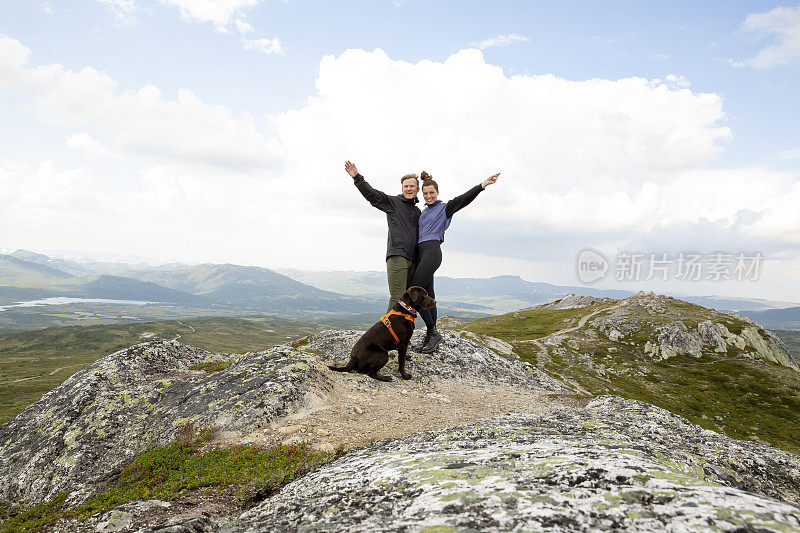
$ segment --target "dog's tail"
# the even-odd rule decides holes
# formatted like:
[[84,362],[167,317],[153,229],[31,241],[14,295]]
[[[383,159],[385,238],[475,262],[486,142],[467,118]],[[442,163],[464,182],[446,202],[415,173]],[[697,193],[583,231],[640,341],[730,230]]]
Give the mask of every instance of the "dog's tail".
[[355,367],[354,359],[352,357],[345,366],[341,367],[336,367],[328,365],[328,368],[334,371],[343,372],[348,372],[352,371]]

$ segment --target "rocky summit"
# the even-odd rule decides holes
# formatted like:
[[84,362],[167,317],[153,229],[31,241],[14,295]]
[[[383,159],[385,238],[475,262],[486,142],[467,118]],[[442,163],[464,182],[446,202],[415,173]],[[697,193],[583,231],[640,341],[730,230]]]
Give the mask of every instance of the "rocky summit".
[[296,482],[252,510],[220,524],[220,531],[235,533],[266,531],[593,531],[613,530],[646,531],[800,531],[800,460],[791,454],[746,442],[736,441],[697,427],[670,412],[639,402],[607,396],[592,401],[585,410],[553,415],[506,414],[471,425],[415,434],[401,439],[389,439],[358,449]]
[[[215,446],[306,441],[322,448],[342,444],[350,448],[342,457],[291,483],[249,510],[228,506],[217,514],[158,501],[129,502],[87,520],[58,522],[54,531],[248,532],[253,531],[583,531],[622,529],[645,531],[800,531],[800,458],[759,441],[742,441],[702,428],[664,409],[611,395],[580,399],[568,395],[575,388],[519,359],[512,344],[489,336],[444,330],[441,347],[431,355],[412,353],[408,367],[413,379],[401,380],[394,355],[383,372],[394,379],[386,384],[363,375],[331,372],[326,365],[344,363],[361,331],[330,331],[267,350],[233,355],[214,354],[173,341],[151,340],[109,355],[90,364],[0,427],[0,489],[3,500],[33,504],[47,502],[66,490],[68,507],[80,504],[114,480],[131,459],[153,447],[169,443],[188,425],[213,429]],[[607,312],[594,325],[606,335],[611,328],[630,336],[643,319]],[[694,326],[708,347],[717,342],[713,331]],[[606,304],[568,301],[571,310]],[[751,345],[740,327],[734,334]],[[217,363],[214,371],[201,370],[209,363]],[[418,330],[411,344],[418,343],[423,333]],[[730,339],[719,333],[727,348]]]

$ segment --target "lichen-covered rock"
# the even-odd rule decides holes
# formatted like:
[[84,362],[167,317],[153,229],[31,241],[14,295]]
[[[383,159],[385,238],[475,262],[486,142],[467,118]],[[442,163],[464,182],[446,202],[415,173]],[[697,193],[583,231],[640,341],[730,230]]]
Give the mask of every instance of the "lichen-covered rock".
[[[430,354],[419,354],[409,350],[410,362],[407,368],[416,380],[431,381],[436,379],[477,380],[493,383],[503,383],[554,391],[568,391],[563,385],[532,365],[502,356],[487,347],[456,333],[448,331],[440,331],[443,339],[436,351]],[[348,360],[351,348],[363,332],[353,331],[338,331],[330,330],[311,335],[305,349],[320,351],[326,362],[342,364]],[[387,374],[397,374],[397,356],[391,356],[382,373]],[[411,344],[420,343],[424,336],[424,331],[416,330],[412,338]]]
[[524,310],[545,310],[568,309],[589,307],[595,305],[615,301],[611,298],[605,297],[594,297],[575,293],[571,293],[555,301],[541,304]]
[[797,361],[793,358],[785,344],[772,332],[759,327],[756,325],[743,328],[741,336],[746,342],[746,344],[754,349],[760,357],[767,361],[783,365],[794,369],[800,371],[800,367]]
[[512,345],[502,340],[497,338],[468,331],[461,331],[459,334],[482,345],[500,355],[504,357],[516,359],[517,357],[514,353],[514,349]]
[[[228,368],[211,373],[189,369],[195,364],[223,360],[220,356],[172,341],[154,340],[116,352],[85,367],[0,427],[0,499],[36,503],[49,500],[62,491],[69,491],[69,505],[83,501],[94,489],[117,474],[126,461],[148,449],[173,441],[178,431],[189,423],[196,428],[212,428],[229,441],[269,426],[272,421],[304,409],[322,397],[333,394],[334,373],[325,365],[345,361],[362,331],[324,331],[307,338],[308,343],[297,350],[288,345],[232,357]],[[568,390],[561,384],[527,363],[503,357],[483,346],[451,332],[442,332],[444,339],[435,354],[412,354],[408,367],[416,380],[431,383],[435,380],[449,379],[519,386],[522,394],[526,388],[554,391]],[[397,373],[397,357],[391,358],[383,373]]]
[[220,360],[220,356],[172,341],[154,340],[114,353],[85,367],[0,427],[0,498],[7,500],[19,499],[33,503],[48,500],[62,491],[70,491],[68,503],[76,503],[88,496],[91,487],[102,483],[119,470],[124,462],[149,448],[169,443],[187,423],[228,432],[246,433],[304,403],[311,388],[324,386],[330,373],[314,354],[297,351],[285,346],[262,352],[245,354],[224,370],[209,374],[188,369],[195,364]]
[[725,339],[730,337],[731,335],[725,326],[721,324],[716,324],[709,320],[698,323],[697,330],[702,342],[714,346],[714,351],[720,353],[727,353],[727,344]]
[[172,521],[164,524],[139,529],[136,533],[210,533],[216,530],[209,518],[201,516],[202,517],[194,517]]
[[[793,357],[784,343],[771,332],[762,328],[750,319],[733,313],[726,313],[682,302],[673,298],[648,292],[641,291],[620,301],[618,305],[588,322],[589,327],[581,331],[587,338],[594,337],[595,330],[603,334],[611,341],[630,344],[638,343],[646,354],[656,360],[665,360],[678,355],[701,357],[703,353],[739,355],[779,364],[800,371],[800,363]],[[733,333],[723,322],[727,322],[736,331],[741,330],[740,334]],[[696,323],[697,328],[685,326]]]
[[584,411],[570,411],[552,415],[507,414],[470,425],[384,440],[350,452],[340,459],[285,487],[270,499],[238,517],[218,523],[222,533],[267,531],[588,531],[622,529],[629,531],[694,531],[698,530],[747,531],[800,531],[800,458],[765,445],[735,440],[701,428],[676,415],[644,403],[607,396],[592,401]]
[[678,355],[687,354],[696,357],[700,357],[702,353],[700,342],[696,336],[689,332],[685,324],[680,321],[658,327],[658,343],[660,350],[660,359],[666,359]]

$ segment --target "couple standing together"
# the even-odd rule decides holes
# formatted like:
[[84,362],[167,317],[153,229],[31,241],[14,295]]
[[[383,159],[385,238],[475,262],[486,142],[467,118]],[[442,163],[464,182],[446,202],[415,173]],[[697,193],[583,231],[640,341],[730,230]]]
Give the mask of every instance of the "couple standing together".
[[[461,195],[447,202],[438,201],[439,187],[430,175],[423,171],[420,176],[408,173],[401,178],[402,194],[391,196],[370,186],[353,163],[347,161],[344,168],[352,178],[355,186],[372,206],[386,213],[388,226],[387,251],[386,255],[387,273],[390,296],[388,311],[394,306],[408,287],[419,286],[425,289],[430,297],[434,298],[434,274],[442,262],[441,246],[445,231],[450,225],[452,215],[469,204],[488,186],[498,181],[499,173],[493,175]],[[432,353],[443,339],[436,329],[437,311],[436,307],[432,309],[421,309],[420,313],[427,327],[426,335],[419,352]],[[426,205],[422,211],[417,207],[420,177],[423,181],[422,192]]]

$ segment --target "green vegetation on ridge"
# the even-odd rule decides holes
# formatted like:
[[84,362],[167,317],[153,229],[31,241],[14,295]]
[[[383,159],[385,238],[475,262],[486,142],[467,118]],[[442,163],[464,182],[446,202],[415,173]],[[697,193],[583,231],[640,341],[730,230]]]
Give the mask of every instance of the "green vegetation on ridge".
[[674,412],[703,427],[740,439],[761,439],[793,453],[800,453],[800,373],[786,367],[750,357],[732,346],[725,355],[706,350],[701,357],[679,356],[658,362],[644,352],[644,343],[657,341],[656,325],[682,320],[690,330],[706,319],[725,324],[732,333],[739,334],[747,323],[735,317],[675,299],[668,299],[664,312],[635,314],[627,321],[631,331],[616,342],[589,327],[594,318],[576,332],[566,333],[560,346],[548,346],[547,360],[540,360],[539,348],[531,341],[576,325],[580,317],[601,310],[595,317],[607,316],[618,301],[584,308],[560,310],[527,310],[473,321],[456,328],[498,338],[510,343],[520,358],[533,364],[552,376],[568,382],[573,381],[593,395],[613,394],[650,403]]
[[342,449],[329,453],[315,452],[305,443],[265,448],[252,445],[242,445],[225,448],[209,448],[203,446],[210,436],[208,431],[197,432],[192,426],[185,426],[172,444],[151,449],[133,458],[124,468],[114,484],[72,509],[65,508],[66,492],[49,501],[26,509],[13,506],[0,507],[0,533],[19,533],[36,531],[61,519],[84,519],[128,502],[154,499],[171,501],[180,498],[192,498],[193,491],[202,490],[206,497],[230,499],[231,488],[235,491],[238,507],[264,499],[284,485],[341,455]]

